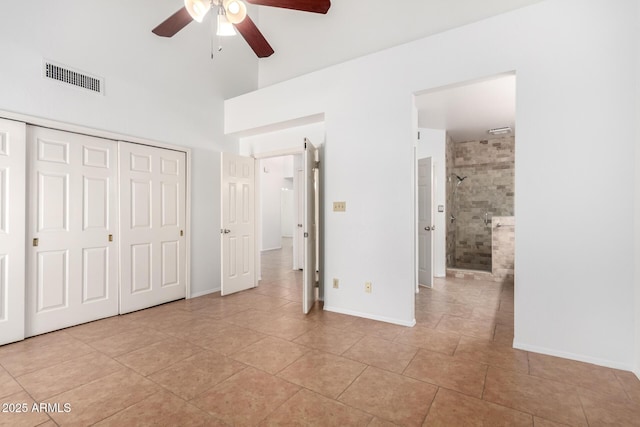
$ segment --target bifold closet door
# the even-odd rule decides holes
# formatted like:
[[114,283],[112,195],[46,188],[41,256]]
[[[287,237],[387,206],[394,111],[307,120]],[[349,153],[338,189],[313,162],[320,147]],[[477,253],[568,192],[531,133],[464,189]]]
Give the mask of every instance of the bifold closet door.
[[26,336],[35,335],[118,314],[118,223],[117,142],[88,136],[32,126],[27,126],[28,186],[27,265]]
[[25,124],[4,119],[0,119],[0,345],[20,340],[25,337],[24,320],[25,272],[25,219],[24,215],[25,197]]
[[186,294],[186,239],[184,235],[186,215],[186,153],[172,150],[136,144],[120,143],[121,198],[120,211],[122,241],[121,252],[120,312],[125,313],[184,298]]

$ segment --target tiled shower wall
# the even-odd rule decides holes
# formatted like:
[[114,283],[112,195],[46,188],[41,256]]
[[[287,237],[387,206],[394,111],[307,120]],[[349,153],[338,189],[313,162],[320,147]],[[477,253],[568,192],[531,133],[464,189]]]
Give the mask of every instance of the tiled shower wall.
[[[447,139],[446,156],[448,184],[447,191],[447,216],[453,215],[456,219],[447,221],[447,267],[487,271],[492,271],[492,238],[490,222],[493,216],[514,216],[514,171],[515,161],[514,154],[515,140],[513,136],[493,139],[458,142]],[[458,185],[456,175],[466,178]]]

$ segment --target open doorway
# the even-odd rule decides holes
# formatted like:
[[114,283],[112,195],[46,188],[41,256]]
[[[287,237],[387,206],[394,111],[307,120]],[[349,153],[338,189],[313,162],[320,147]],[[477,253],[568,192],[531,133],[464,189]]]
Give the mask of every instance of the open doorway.
[[[515,216],[515,73],[509,73],[471,82],[426,91],[415,96],[419,131],[416,146],[416,227],[417,277],[420,283],[428,285],[429,281],[424,278],[425,272],[430,272],[434,278],[449,276],[482,280],[513,280],[513,248]],[[431,169],[427,174],[427,158]],[[429,190],[423,189],[428,180]],[[428,219],[430,224],[422,223]]]
[[[514,333],[513,318],[515,235],[515,99],[516,77],[514,72],[426,91],[415,96],[419,135],[416,145],[415,177],[416,201],[416,289],[432,280],[433,288],[424,288],[416,297],[415,315],[417,324],[437,329],[441,332],[456,333],[474,339],[487,339],[498,345],[512,345]],[[425,228],[430,233],[427,246],[424,242]],[[423,189],[424,185],[430,185],[428,192]],[[423,274],[433,274],[427,280]],[[431,180],[423,180],[427,174]]]
[[263,156],[258,162],[258,172],[257,179],[258,191],[257,208],[258,254],[257,260],[258,278],[262,287],[260,292],[297,302],[301,301],[301,311],[308,314],[322,296],[320,284],[322,238],[321,240],[320,152],[309,140],[305,138],[302,152],[284,153]]
[[302,301],[302,270],[303,266],[301,237],[303,208],[301,178],[303,173],[302,154],[289,154],[259,159],[257,183],[259,188],[258,213],[258,237],[259,259],[258,264],[260,292],[272,296],[299,303]]

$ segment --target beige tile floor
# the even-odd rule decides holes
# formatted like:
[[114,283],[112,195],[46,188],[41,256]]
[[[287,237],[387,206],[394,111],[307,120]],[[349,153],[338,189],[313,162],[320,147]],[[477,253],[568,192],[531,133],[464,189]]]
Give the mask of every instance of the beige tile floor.
[[[176,302],[43,335],[0,348],[0,400],[5,410],[16,408],[10,404],[27,404],[27,413],[0,412],[0,426],[114,425],[222,426],[226,425],[409,426],[430,425],[439,426],[476,425],[481,426],[640,425],[640,381],[631,373],[512,349],[513,331],[513,286],[451,279],[437,280],[434,289],[422,289],[416,300],[416,327],[408,328],[322,311],[318,305],[308,316],[300,313],[300,272],[291,271],[289,251],[271,251],[263,255],[264,277],[258,289],[226,297],[216,294]],[[59,404],[59,410],[31,411],[33,402]]]

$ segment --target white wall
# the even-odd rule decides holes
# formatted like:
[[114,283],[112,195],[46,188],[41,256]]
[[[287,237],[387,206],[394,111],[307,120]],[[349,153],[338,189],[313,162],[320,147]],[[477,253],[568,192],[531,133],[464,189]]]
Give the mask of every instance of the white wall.
[[[142,0],[133,2],[125,0],[64,0],[56,1],[37,0],[26,2],[0,2],[0,16],[4,17],[0,30],[0,109],[148,139],[193,148],[192,178],[192,261],[191,282],[193,294],[205,293],[219,288],[220,268],[219,150],[237,151],[237,139],[223,135],[223,99],[251,90],[257,86],[257,60],[241,38],[231,41],[223,52],[210,60],[210,26],[192,23],[171,39],[160,38],[151,33],[152,29],[181,6],[172,0]],[[43,79],[41,69],[44,58],[105,78],[105,96],[97,95]]]
[[[434,262],[433,271],[435,277],[444,277],[446,274],[446,219],[448,215],[446,211],[446,170],[445,154],[446,130],[420,128],[420,138],[417,142],[417,159],[431,157],[434,165],[434,196],[433,194],[434,205],[433,209],[436,228],[434,235]],[[445,207],[445,212],[438,212],[438,205]]]
[[[326,205],[335,200],[347,201],[347,213],[338,214],[325,209],[325,278],[340,277],[341,289],[326,287],[325,308],[406,324],[413,323],[413,282],[414,272],[412,167],[413,153],[412,93],[516,70],[517,75],[518,147],[516,154],[516,213],[519,234],[516,243],[515,341],[516,347],[627,369],[634,365],[634,259],[633,219],[635,118],[637,73],[635,74],[637,2],[632,0],[554,0],[541,3],[283,82],[226,102],[225,130],[236,132],[324,112],[326,135],[324,151]],[[373,294],[364,294],[363,282],[373,281]]]
[[391,3],[387,0],[351,0],[333,2],[327,15],[307,13],[268,7],[260,7],[260,28],[277,52],[266,61],[260,61],[260,88],[358,57],[440,32],[534,3],[541,0],[457,0],[453,2],[449,0],[405,0]]
[[260,160],[259,178],[260,186],[261,235],[261,250],[268,250],[281,248],[281,239],[283,235],[282,224],[281,199],[283,187],[293,189],[293,181],[285,179],[285,163],[286,157],[280,157],[269,158]]
[[293,182],[293,178],[290,182],[292,188],[282,188],[281,193],[281,231],[282,237],[292,238],[296,227],[294,220],[294,216],[296,213],[294,201]]

